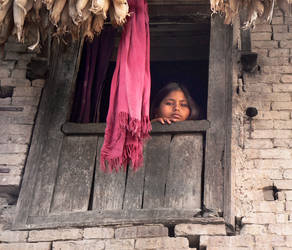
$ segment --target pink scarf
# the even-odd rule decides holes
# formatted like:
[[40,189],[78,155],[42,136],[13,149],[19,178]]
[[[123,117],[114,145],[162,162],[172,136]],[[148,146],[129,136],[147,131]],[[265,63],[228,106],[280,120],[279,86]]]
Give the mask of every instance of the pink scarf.
[[114,168],[117,172],[123,165],[124,171],[130,162],[133,169],[136,170],[143,164],[143,143],[145,139],[149,137],[149,133],[151,129],[151,125],[149,117],[150,95],[151,82],[150,73],[150,48],[149,25],[148,8],[146,0],[128,0],[131,14],[124,27],[119,46],[116,66],[111,85],[110,102],[107,120],[107,125],[105,133],[104,142],[101,152],[101,169],[106,172],[106,165],[110,173]]

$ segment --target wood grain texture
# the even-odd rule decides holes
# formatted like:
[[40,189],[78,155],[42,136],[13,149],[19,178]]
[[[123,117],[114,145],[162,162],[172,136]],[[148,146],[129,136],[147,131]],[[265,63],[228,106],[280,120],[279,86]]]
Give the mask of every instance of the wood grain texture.
[[224,219],[219,217],[212,217],[206,218],[198,217],[194,217],[194,210],[172,209],[146,209],[140,210],[117,210],[78,212],[53,214],[44,217],[40,216],[36,217],[36,216],[29,217],[28,222],[29,229],[53,228],[64,227],[71,227],[76,226],[80,227],[87,226],[115,225],[134,224],[151,224],[155,223],[168,224],[179,223],[222,224],[224,223]]
[[164,198],[166,181],[168,172],[169,164],[169,149],[170,145],[171,137],[170,135],[158,135],[156,136],[152,136],[151,140],[149,140],[146,149],[146,158],[144,159],[145,165],[144,195],[143,204],[143,208],[150,209],[159,208],[163,207],[164,203]]
[[[73,77],[78,54],[79,42],[72,43],[65,52],[59,43],[55,39],[52,45],[54,49],[51,59],[49,77],[44,88],[33,134],[32,142],[28,156],[20,195],[18,200],[17,209],[17,214],[15,222],[15,226],[25,223],[30,213],[39,214],[47,214],[51,200],[57,171],[59,154],[63,137],[63,133],[60,130],[61,125],[65,122],[68,111],[68,104],[71,97],[71,85],[74,80]],[[68,71],[65,75],[64,71]]]
[[[189,120],[186,121],[163,125],[157,122],[152,124],[152,129],[151,134],[170,133],[185,133],[202,131],[206,131],[210,126],[209,121],[205,120],[199,120],[195,121]],[[67,122],[62,125],[62,132],[67,135],[103,135],[105,130],[106,124],[104,123],[90,123],[84,124]]]
[[[126,186],[124,198],[123,203],[123,209],[131,209],[129,210],[136,209],[142,209],[143,196],[144,180],[145,170],[145,166],[142,166],[139,170],[135,172],[130,167],[128,170],[126,182]],[[144,149],[144,158],[146,157],[146,153]]]
[[71,211],[87,211],[89,203],[95,163],[97,143],[97,137],[91,136],[83,137],[85,136],[72,136],[70,137],[65,137],[63,143],[60,157],[59,166],[55,188],[51,206],[50,212]]
[[201,206],[201,176],[203,164],[202,160],[203,158],[203,138],[202,134],[187,134],[185,135],[175,135],[171,141],[170,148],[169,172],[167,177],[164,207],[170,208],[183,209],[199,209]]
[[216,14],[212,16],[211,23],[210,51],[209,70],[208,102],[208,107],[207,118],[210,122],[210,128],[206,134],[205,174],[204,179],[204,203],[207,208],[213,209],[219,212],[223,211],[223,190],[224,154],[226,139],[225,123],[226,115],[226,89],[227,85],[232,83],[227,81],[226,74],[230,68],[228,66],[231,62],[226,55],[232,48],[229,41],[232,30],[229,26],[223,24],[223,18]]
[[103,137],[99,137],[97,150],[96,167],[94,184],[93,201],[92,210],[103,210],[122,209],[125,188],[126,174],[122,169],[117,173],[116,172],[108,173],[104,173],[100,168],[100,152],[103,142]]

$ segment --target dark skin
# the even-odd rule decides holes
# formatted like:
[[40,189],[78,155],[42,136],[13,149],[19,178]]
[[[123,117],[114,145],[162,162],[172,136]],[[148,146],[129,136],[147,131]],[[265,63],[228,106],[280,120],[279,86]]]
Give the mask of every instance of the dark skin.
[[188,102],[182,90],[174,90],[169,93],[161,102],[158,108],[156,118],[155,118],[150,122],[154,122],[158,121],[162,124],[166,124],[164,123],[170,124],[173,122],[175,122],[187,120],[190,114],[190,110]]

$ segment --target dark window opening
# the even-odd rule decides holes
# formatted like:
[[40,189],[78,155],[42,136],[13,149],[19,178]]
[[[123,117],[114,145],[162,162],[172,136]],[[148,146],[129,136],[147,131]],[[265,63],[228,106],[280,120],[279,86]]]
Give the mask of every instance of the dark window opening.
[[[210,19],[204,19],[202,23],[161,24],[150,25],[151,49],[151,86],[151,101],[157,92],[166,84],[173,81],[181,83],[186,86],[195,101],[199,106],[201,111],[201,115],[200,119],[206,119],[208,75],[209,59]],[[111,82],[115,67],[115,61],[118,43],[118,38],[116,38],[114,51],[107,69],[106,77],[103,83],[102,92],[99,101],[91,97],[91,106],[95,106],[95,103],[99,103],[99,107],[98,111],[94,110],[90,110],[90,122],[105,122],[109,105],[110,88]],[[77,85],[76,88],[73,106],[73,112],[77,102],[80,103],[80,93],[82,86]],[[81,77],[85,70],[84,65],[85,60],[83,52],[78,77]],[[72,122],[80,122],[72,112],[71,119]],[[80,108],[79,104],[75,108]]]

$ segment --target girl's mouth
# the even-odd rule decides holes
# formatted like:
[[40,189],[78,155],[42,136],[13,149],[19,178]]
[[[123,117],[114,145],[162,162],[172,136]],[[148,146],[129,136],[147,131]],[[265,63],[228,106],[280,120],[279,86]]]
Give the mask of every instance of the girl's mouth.
[[178,114],[174,114],[173,113],[172,118],[176,119],[180,119],[181,117],[182,116]]

